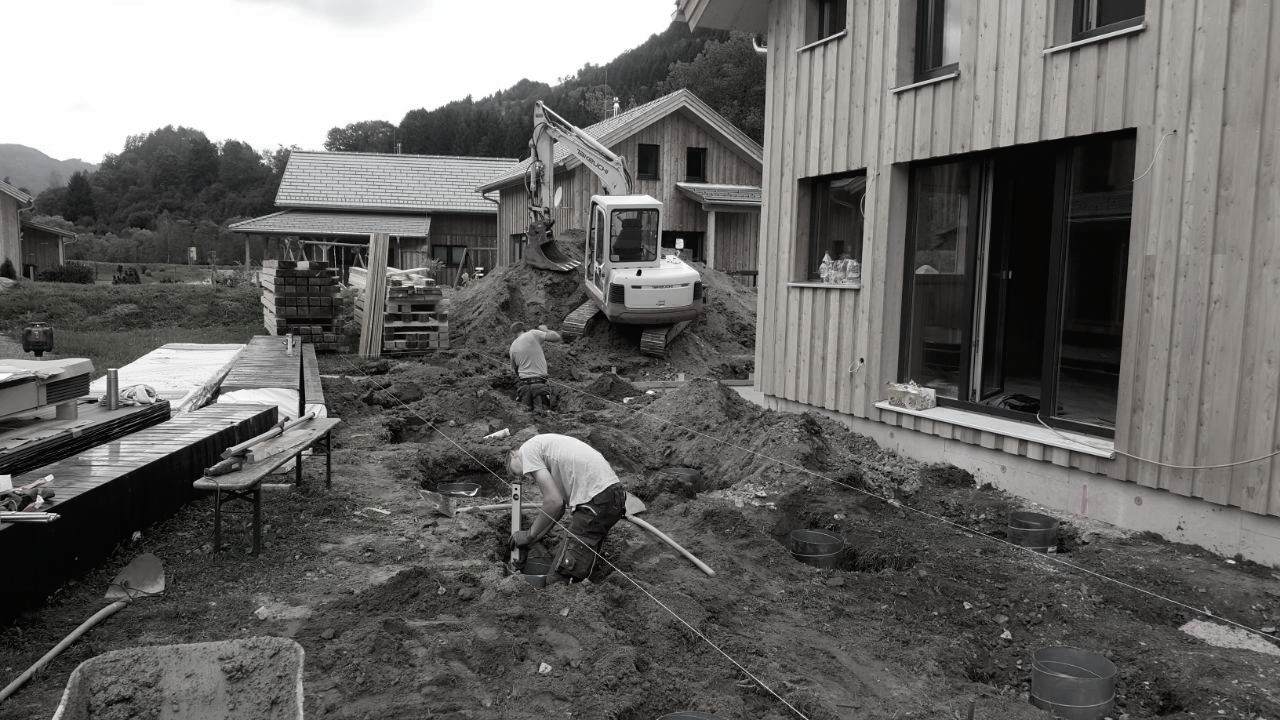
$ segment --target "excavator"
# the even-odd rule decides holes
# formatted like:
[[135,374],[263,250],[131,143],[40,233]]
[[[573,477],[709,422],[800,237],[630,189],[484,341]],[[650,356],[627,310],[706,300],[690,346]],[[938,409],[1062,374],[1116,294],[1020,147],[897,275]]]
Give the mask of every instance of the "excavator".
[[[584,287],[589,299],[566,317],[559,332],[568,341],[585,334],[587,326],[601,314],[611,323],[643,326],[640,347],[642,354],[665,358],[669,343],[699,315],[705,304],[705,291],[699,272],[680,259],[681,240],[673,252],[661,247],[663,203],[647,194],[634,194],[634,183],[623,159],[539,102],[534,105],[534,129],[530,144],[531,157],[525,180],[529,196],[529,220],[524,260],[533,267],[566,273],[582,267]],[[556,245],[553,210],[559,203],[559,191],[554,184],[554,154],[557,141],[562,143],[601,180],[605,195],[592,195],[583,262],[566,257]]]

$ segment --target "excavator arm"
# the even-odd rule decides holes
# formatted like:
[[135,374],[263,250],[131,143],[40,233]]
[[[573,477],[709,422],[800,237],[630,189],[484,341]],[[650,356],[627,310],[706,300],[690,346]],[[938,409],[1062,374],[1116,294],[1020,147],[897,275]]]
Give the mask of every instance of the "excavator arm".
[[565,256],[557,247],[553,229],[553,211],[556,205],[554,177],[554,155],[556,142],[563,142],[577,158],[601,180],[605,193],[611,195],[623,195],[632,193],[633,182],[624,160],[587,134],[566,121],[539,101],[534,105],[534,128],[530,143],[531,158],[526,177],[526,186],[529,196],[529,220],[524,261],[536,267],[563,272],[573,271],[580,263]]

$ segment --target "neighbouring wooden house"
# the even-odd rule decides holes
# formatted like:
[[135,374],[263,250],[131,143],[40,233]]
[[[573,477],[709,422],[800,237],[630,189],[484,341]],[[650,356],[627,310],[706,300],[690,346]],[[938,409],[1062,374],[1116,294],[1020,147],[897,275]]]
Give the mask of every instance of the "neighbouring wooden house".
[[[648,194],[664,203],[663,247],[673,247],[676,239],[684,240],[684,257],[725,272],[755,273],[759,261],[757,255],[762,147],[690,92],[682,89],[581,129],[625,161],[631,173],[637,194]],[[503,265],[521,258],[529,219],[529,196],[524,183],[528,159],[477,186],[480,193],[499,193],[498,239],[499,261]],[[575,156],[565,142],[556,144],[556,187],[563,199],[554,212],[557,232],[586,229],[591,196],[604,193],[600,179]]]
[[289,260],[288,249],[300,247],[305,256],[291,258],[328,261],[344,268],[364,261],[370,235],[384,232],[390,236],[388,265],[404,269],[422,267],[429,258],[439,259],[447,268],[436,280],[449,285],[461,271],[472,273],[476,267],[493,268],[496,262],[495,235],[497,203],[474,190],[480,183],[516,163],[516,159],[334,152],[292,151],[275,202],[279,212],[230,225],[230,230],[248,235],[277,240],[276,258]]
[[25,220],[21,221],[22,242],[22,272],[29,278],[41,272],[57,268],[65,264],[65,244],[76,240],[76,233],[45,224]]
[[[755,387],[773,408],[824,411],[907,456],[955,464],[985,481],[1046,505],[1262,562],[1280,564],[1280,71],[1280,6],[1268,0],[1027,0],[1016,2],[941,0],[677,0],[678,11],[690,26],[760,33],[767,48],[767,100],[761,248]],[[936,409],[912,410],[887,403],[889,384],[909,381],[937,393]],[[826,283],[821,259],[845,254],[861,262],[861,283]]]
[[20,275],[22,271],[22,256],[20,211],[32,204],[32,197],[18,188],[0,180],[0,265],[6,260],[10,261],[16,274]]

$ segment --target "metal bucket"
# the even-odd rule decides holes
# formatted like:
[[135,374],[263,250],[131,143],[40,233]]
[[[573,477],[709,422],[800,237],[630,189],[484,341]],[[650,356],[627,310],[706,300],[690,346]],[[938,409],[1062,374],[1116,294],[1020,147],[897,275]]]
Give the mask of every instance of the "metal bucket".
[[1056,547],[1059,524],[1058,520],[1050,516],[1038,513],[1022,511],[1010,513],[1008,520],[1007,539],[1014,544],[1041,552],[1046,552],[1051,548]]
[[552,572],[553,558],[548,556],[528,558],[521,571],[521,579],[537,588],[542,588],[546,586],[548,577]]
[[826,530],[808,529],[791,531],[791,555],[802,563],[821,568],[839,568],[844,549],[844,540],[840,535]]
[[1113,663],[1099,654],[1073,647],[1051,647],[1033,651],[1033,658],[1030,703],[1039,708],[1051,710],[1055,716],[1071,720],[1099,720],[1109,715],[1114,703],[1114,685],[1117,669]]

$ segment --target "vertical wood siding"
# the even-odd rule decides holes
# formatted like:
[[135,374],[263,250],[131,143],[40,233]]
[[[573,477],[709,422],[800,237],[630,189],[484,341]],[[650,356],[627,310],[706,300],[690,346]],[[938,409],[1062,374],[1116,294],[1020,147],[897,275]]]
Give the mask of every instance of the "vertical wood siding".
[[[959,77],[896,92],[909,79],[910,37],[900,22],[913,14],[914,0],[860,0],[850,3],[846,36],[804,49],[805,3],[770,3],[768,85],[760,253],[771,260],[760,268],[756,381],[766,394],[1032,457],[1263,514],[1280,515],[1280,457],[1212,468],[1268,455],[1280,447],[1280,23],[1280,8],[1267,0],[1146,0],[1145,30],[1046,54],[1063,32],[1054,28],[1061,0],[977,0],[965,4]],[[1137,130],[1137,154],[1116,439],[1117,458],[1111,461],[875,409],[885,383],[896,379],[909,162],[1124,129]],[[798,185],[804,178],[866,168],[869,177],[862,291],[787,286],[802,277],[807,207],[798,207]],[[866,360],[860,373],[849,372],[858,357]]]

